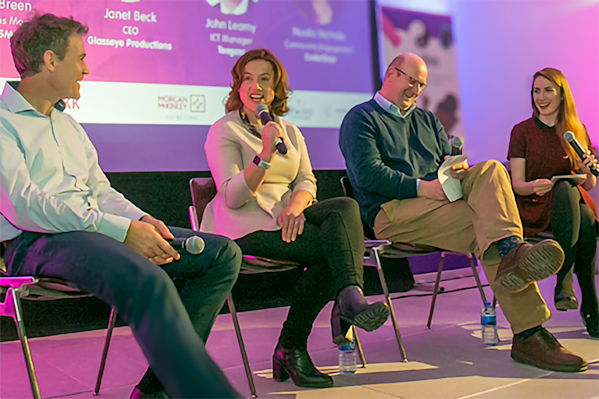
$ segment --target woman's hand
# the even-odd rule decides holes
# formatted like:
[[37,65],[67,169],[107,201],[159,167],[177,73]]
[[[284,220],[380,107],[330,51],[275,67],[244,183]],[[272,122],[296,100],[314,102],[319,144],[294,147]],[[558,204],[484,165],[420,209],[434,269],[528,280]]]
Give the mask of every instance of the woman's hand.
[[577,162],[579,167],[584,174],[590,175],[592,174],[591,169],[591,165],[595,166],[597,165],[597,161],[596,157],[592,154],[590,150],[586,150],[586,157],[584,161],[582,161],[580,157],[577,157]]
[[304,208],[298,205],[290,203],[281,213],[276,220],[281,228],[282,240],[288,243],[295,241],[298,235],[301,235],[304,229],[305,219],[303,212]]
[[263,160],[270,163],[276,151],[276,143],[278,138],[283,138],[283,129],[277,122],[269,121],[263,128],[260,133],[263,145],[263,149],[260,156]]
[[553,187],[554,185],[550,180],[546,179],[538,179],[530,182],[529,184],[531,184],[533,191],[533,193],[539,195],[537,196],[542,196],[549,192]]

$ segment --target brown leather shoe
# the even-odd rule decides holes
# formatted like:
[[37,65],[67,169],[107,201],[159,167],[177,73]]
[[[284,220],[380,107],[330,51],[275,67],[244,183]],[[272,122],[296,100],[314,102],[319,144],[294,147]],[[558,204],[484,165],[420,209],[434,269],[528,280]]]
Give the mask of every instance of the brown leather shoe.
[[528,338],[524,339],[514,336],[511,354],[512,359],[518,362],[531,365],[539,368],[553,371],[568,372],[581,372],[587,370],[587,364],[585,360],[564,348],[554,336],[542,327],[540,330]]
[[559,271],[564,261],[565,255],[560,245],[554,240],[548,239],[540,242],[534,245],[524,241],[520,243],[504,256],[500,264],[494,281],[496,285],[500,286],[510,292],[519,292],[525,289],[533,282],[545,279],[553,275]]

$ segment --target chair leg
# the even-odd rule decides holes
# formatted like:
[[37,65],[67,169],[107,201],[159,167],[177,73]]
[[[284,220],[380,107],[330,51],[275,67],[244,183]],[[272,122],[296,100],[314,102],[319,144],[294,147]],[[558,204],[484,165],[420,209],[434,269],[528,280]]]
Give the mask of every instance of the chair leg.
[[469,258],[474,277],[475,277],[477,285],[483,304],[487,302],[486,297],[477,271],[475,262],[475,258],[473,254],[467,254],[468,259]]
[[252,398],[257,398],[257,396],[252,374],[247,356],[247,355],[239,324],[235,307],[231,293],[227,298],[228,304],[231,314],[238,341],[239,347],[241,354],[244,366],[249,387]]
[[364,355],[360,342],[355,326],[352,325],[352,330],[353,336],[355,339],[356,349],[358,350],[358,354],[362,365],[362,369],[366,367],[366,364]]
[[427,328],[430,329],[431,324],[437,295],[438,295],[440,280],[441,275],[443,268],[445,257],[445,253],[441,253],[441,259],[440,259],[438,271],[434,288],[433,295],[430,308],[429,315],[427,323]]
[[401,355],[402,361],[407,362],[407,357],[405,349],[402,342],[400,333],[398,328],[396,319],[392,303],[389,294],[388,288],[380,260],[378,252],[378,248],[373,248],[372,250],[375,256],[377,267],[378,272],[382,288],[389,308],[396,337],[398,345]]
[[99,394],[107,357],[113,331],[116,323],[117,313],[114,307],[111,310],[106,337],[100,365],[94,390],[93,395],[95,396]]
[[38,385],[36,378],[26,332],[24,324],[21,304],[20,299],[20,288],[12,289],[11,287],[7,292],[5,301],[10,300],[9,296],[12,296],[14,308],[14,313],[13,318],[17,327],[18,336],[20,340],[29,378],[32,394],[34,399],[39,399],[41,398]]

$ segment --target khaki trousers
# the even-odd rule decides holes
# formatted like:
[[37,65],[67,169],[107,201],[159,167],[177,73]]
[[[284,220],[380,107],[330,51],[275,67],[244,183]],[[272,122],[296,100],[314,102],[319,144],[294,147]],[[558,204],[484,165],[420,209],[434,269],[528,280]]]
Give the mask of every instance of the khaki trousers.
[[500,162],[494,161],[485,161],[471,167],[461,182],[463,198],[454,202],[438,201],[425,198],[393,200],[380,206],[382,210],[378,213],[374,223],[374,231],[377,238],[393,241],[433,246],[444,250],[463,253],[474,253],[481,262],[486,277],[495,296],[515,334],[540,325],[551,317],[550,313],[535,283],[518,293],[509,293],[500,288],[496,289],[494,281],[498,265],[501,259],[494,242],[510,236],[523,237],[523,229],[511,185],[509,174]]

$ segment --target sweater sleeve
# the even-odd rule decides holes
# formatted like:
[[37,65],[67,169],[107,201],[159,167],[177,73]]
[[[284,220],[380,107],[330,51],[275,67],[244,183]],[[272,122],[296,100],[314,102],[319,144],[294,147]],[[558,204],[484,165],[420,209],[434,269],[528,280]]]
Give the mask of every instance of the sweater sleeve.
[[219,121],[212,126],[208,133],[204,147],[209,167],[217,188],[218,194],[223,196],[224,202],[229,208],[236,209],[244,205],[256,195],[248,188],[244,175],[244,167],[242,159],[242,150],[234,132],[228,124]]
[[348,174],[353,177],[354,182],[360,189],[389,198],[398,199],[407,199],[417,197],[417,179],[389,167],[383,162],[380,151],[377,145],[377,135],[379,135],[373,120],[359,111],[359,109],[355,109],[346,114],[340,130],[340,147],[346,162]]

